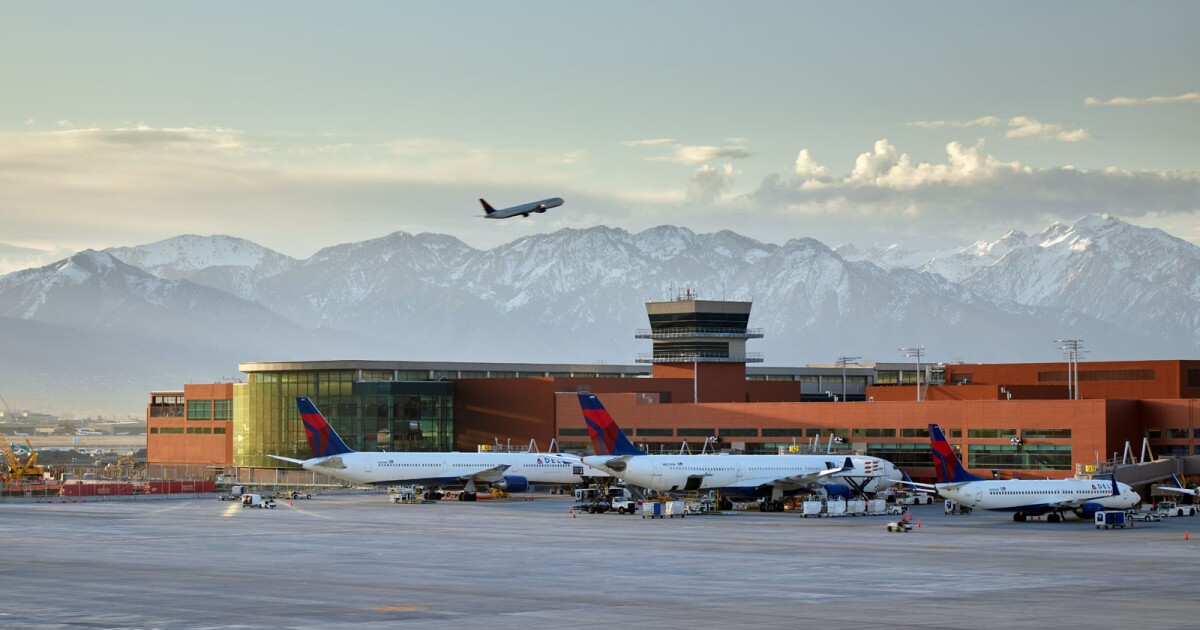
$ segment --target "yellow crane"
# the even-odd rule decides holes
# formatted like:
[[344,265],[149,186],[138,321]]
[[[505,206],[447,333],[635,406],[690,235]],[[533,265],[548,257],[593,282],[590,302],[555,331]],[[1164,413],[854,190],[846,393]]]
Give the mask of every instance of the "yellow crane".
[[7,439],[2,439],[0,443],[3,447],[5,459],[9,470],[10,479],[17,481],[27,479],[41,479],[43,475],[43,468],[37,465],[38,453],[34,451],[28,439],[24,441],[30,453],[27,459],[23,461],[18,457]]

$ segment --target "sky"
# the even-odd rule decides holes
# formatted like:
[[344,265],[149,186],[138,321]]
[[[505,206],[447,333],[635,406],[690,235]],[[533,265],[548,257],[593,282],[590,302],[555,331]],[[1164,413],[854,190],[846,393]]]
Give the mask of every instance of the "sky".
[[[952,246],[1105,212],[1200,244],[1200,37],[1200,2],[819,3],[803,2],[468,2],[378,2],[7,2],[0,27],[0,273],[51,262],[80,249],[144,244],[182,234],[229,234],[301,259],[326,246],[375,238],[397,231],[445,233],[484,249],[540,232],[605,225],[635,232],[667,223],[706,233],[729,229],[771,244],[811,236],[832,246],[904,243],[919,249]],[[480,221],[479,197],[498,207],[558,196],[566,205],[526,219]]]

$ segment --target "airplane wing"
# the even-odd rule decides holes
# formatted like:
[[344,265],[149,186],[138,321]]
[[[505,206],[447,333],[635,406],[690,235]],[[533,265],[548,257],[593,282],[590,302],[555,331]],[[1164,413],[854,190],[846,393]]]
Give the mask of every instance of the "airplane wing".
[[814,483],[822,483],[824,479],[833,475],[854,471],[854,466],[851,458],[847,457],[842,467],[838,468],[832,468],[821,471],[781,477],[775,477],[744,480],[738,484],[751,485],[755,487],[769,486],[773,487],[777,486],[787,490],[803,487],[808,487]]
[[303,464],[305,460],[301,460],[284,457],[280,456],[272,455],[268,455],[268,457],[283,461],[300,465],[304,465]]
[[598,467],[618,472],[624,471],[626,467],[626,463],[633,456],[629,455],[613,457],[603,461],[595,461],[595,457],[588,457],[593,460],[589,463],[585,458],[584,463],[592,467]]
[[491,483],[499,480],[503,478],[503,473],[511,466],[508,464],[503,464],[482,470],[468,471],[462,471],[456,474],[452,472],[451,475],[461,480],[471,480],[486,483]]
[[1154,488],[1158,491],[1179,493],[1188,495],[1192,496],[1196,496],[1197,492],[1196,490],[1187,489],[1183,488],[1179,488],[1171,486],[1157,486]]

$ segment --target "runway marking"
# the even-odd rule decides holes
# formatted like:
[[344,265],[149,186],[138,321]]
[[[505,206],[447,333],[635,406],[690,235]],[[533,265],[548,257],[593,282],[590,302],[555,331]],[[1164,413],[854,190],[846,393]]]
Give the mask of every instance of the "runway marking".
[[374,608],[371,610],[380,611],[415,611],[426,610],[426,608],[422,606],[383,606]]

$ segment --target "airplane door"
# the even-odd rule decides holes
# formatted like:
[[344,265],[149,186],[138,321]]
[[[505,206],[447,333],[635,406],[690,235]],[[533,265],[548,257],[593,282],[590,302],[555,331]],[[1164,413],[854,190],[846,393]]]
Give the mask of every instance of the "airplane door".
[[655,482],[661,482],[663,473],[662,465],[656,462],[652,466],[652,480]]
[[369,459],[364,459],[364,472],[371,472],[373,467],[373,462]]

